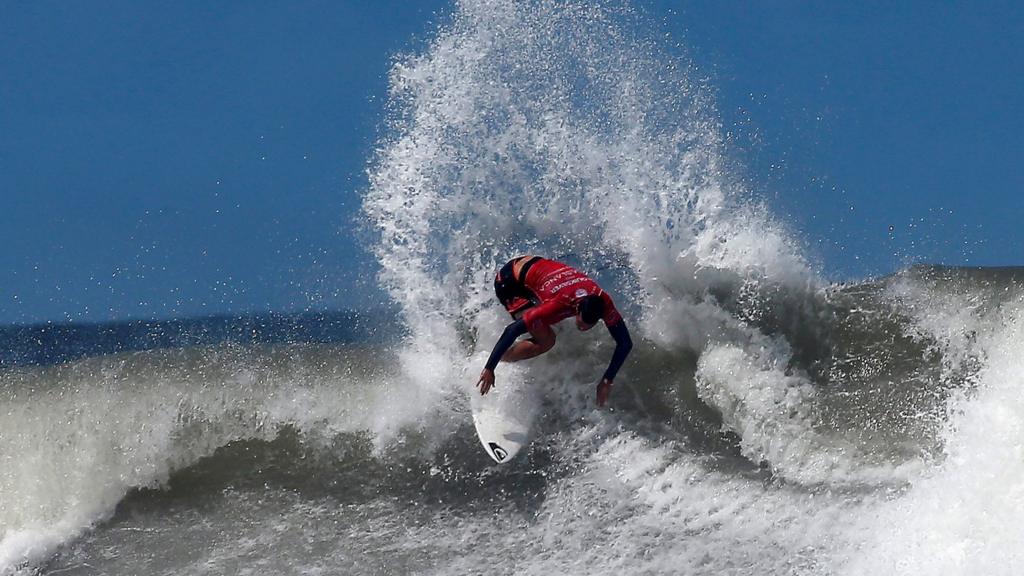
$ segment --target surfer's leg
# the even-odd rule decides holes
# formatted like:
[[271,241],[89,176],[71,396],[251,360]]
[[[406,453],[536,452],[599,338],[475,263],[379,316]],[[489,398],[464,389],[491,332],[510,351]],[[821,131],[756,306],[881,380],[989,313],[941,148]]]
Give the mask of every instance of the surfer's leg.
[[530,333],[532,338],[518,342],[506,351],[502,357],[502,361],[509,362],[514,362],[535,357],[548,351],[554,346],[556,337],[554,331],[548,326],[542,325]]
[[514,319],[518,319],[526,309],[532,306],[533,302],[529,299],[529,295],[514,278],[514,265],[516,258],[507,262],[496,275],[494,283],[494,289],[497,298]]

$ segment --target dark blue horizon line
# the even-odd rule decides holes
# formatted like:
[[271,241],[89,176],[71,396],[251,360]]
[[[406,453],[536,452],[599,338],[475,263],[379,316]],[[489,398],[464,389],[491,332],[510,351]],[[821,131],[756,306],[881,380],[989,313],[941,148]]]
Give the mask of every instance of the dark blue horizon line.
[[229,312],[216,312],[205,315],[192,315],[181,317],[132,317],[120,319],[94,320],[34,320],[23,322],[0,323],[0,330],[39,330],[51,328],[97,328],[121,326],[156,325],[178,323],[189,323],[209,321],[241,321],[265,318],[308,318],[320,316],[328,316],[337,317],[347,315],[355,317],[397,311],[396,305],[391,304],[362,308],[341,308],[314,310],[303,310],[283,311],[269,310],[233,313]]

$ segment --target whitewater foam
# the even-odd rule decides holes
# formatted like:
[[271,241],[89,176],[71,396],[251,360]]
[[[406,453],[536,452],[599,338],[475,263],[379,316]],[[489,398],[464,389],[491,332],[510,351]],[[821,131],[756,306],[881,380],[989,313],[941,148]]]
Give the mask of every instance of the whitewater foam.
[[940,331],[967,332],[973,327],[979,330],[975,347],[986,352],[986,363],[973,380],[975,385],[951,396],[942,463],[916,479],[908,493],[862,517],[871,536],[848,566],[848,574],[904,573],[1009,575],[1018,573],[1024,559],[1019,543],[1024,539],[1024,409],[1024,371],[1019,363],[1024,351],[1024,300],[999,307],[995,312],[980,319],[988,324],[983,330],[977,319],[967,324],[956,312],[964,307],[930,308],[926,325],[941,326],[935,316],[952,318]]
[[239,439],[273,439],[283,425],[298,428],[313,437],[331,438],[342,431],[376,430],[379,438],[387,438],[396,422],[380,412],[392,414],[388,372],[339,351],[304,359],[294,348],[267,355],[230,347],[142,353],[92,359],[45,369],[25,369],[4,374],[5,406],[0,422],[0,573],[45,560],[57,546],[110,515],[129,489],[163,486],[170,474],[213,454],[219,448]]

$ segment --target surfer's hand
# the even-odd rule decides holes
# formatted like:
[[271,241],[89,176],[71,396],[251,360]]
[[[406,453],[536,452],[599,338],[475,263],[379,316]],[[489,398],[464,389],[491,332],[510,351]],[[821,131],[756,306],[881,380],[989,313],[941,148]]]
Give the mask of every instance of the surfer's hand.
[[605,405],[610,394],[613,382],[605,377],[597,386],[597,396],[596,401],[598,407],[602,407]]
[[485,395],[494,386],[495,378],[494,372],[491,370],[486,368],[481,372],[479,380],[476,386],[480,388],[481,395]]

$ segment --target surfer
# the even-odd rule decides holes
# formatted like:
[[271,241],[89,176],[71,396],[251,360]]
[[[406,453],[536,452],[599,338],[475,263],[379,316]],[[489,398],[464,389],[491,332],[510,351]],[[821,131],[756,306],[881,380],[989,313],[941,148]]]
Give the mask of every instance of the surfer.
[[[609,365],[597,387],[597,406],[604,406],[610,393],[615,376],[632,348],[632,341],[625,323],[608,294],[583,273],[563,263],[536,256],[521,256],[507,262],[497,274],[494,283],[497,298],[514,319],[506,328],[494,347],[477,384],[481,394],[487,394],[495,381],[494,370],[499,361],[512,362],[535,357],[548,351],[554,346],[556,338],[551,326],[574,315],[577,328],[582,331],[590,330],[599,320],[603,320],[616,345]],[[528,332],[532,336],[516,343],[516,338]]]

